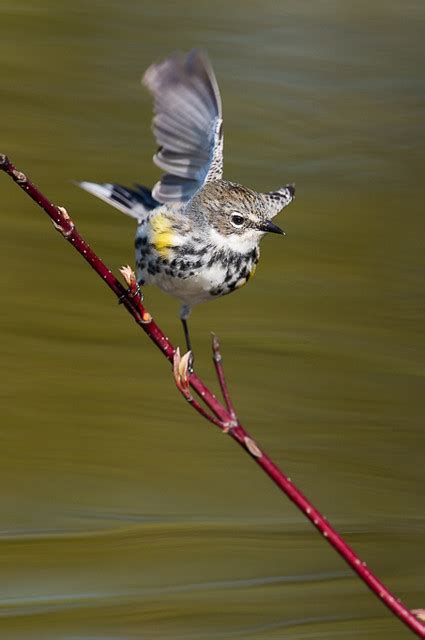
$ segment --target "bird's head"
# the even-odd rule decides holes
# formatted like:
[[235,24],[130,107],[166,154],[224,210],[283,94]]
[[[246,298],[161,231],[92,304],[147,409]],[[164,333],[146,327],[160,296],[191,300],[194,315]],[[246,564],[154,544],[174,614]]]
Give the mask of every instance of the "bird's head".
[[276,191],[265,193],[259,193],[235,183],[221,180],[206,183],[192,199],[189,205],[194,215],[202,216],[203,222],[208,224],[212,237],[217,243],[224,242],[236,250],[243,250],[258,245],[260,239],[267,232],[284,234],[283,230],[271,221],[277,213],[285,207],[294,199],[295,189],[293,185],[288,185]]

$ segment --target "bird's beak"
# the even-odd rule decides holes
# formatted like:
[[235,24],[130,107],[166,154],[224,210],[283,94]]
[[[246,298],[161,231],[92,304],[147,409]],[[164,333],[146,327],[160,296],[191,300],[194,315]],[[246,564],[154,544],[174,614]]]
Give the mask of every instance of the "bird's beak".
[[261,224],[259,228],[261,231],[275,233],[279,234],[286,235],[284,231],[279,227],[270,221],[266,221],[262,223]]

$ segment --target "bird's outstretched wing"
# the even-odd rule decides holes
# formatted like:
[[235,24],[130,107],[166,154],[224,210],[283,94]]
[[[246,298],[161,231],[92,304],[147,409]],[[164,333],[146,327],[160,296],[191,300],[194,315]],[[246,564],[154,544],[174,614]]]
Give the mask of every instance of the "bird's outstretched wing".
[[222,115],[220,94],[215,76],[206,54],[198,50],[193,50],[187,54],[176,54],[159,63],[151,65],[143,76],[143,83],[154,96],[154,115],[152,128],[159,148],[153,159],[156,165],[166,172],[155,185],[152,191],[152,196],[161,203],[187,201],[207,181],[222,178],[223,154]]

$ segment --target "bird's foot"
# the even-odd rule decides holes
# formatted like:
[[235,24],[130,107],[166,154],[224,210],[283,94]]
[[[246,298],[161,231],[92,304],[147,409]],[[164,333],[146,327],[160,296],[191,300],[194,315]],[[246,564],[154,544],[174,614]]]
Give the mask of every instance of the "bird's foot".
[[194,373],[194,356],[192,351],[189,351],[188,366],[188,373],[190,374]]

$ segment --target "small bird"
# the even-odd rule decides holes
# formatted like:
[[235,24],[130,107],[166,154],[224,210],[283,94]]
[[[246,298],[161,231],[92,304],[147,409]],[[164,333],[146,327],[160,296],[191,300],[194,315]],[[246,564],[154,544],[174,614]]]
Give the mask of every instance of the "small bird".
[[232,292],[244,285],[254,274],[260,256],[259,243],[265,232],[285,234],[271,219],[294,199],[295,189],[292,183],[269,193],[260,193],[236,183],[223,179],[223,134],[221,97],[214,72],[205,52],[193,50],[186,54],[175,54],[161,62],[151,65],[144,74],[142,82],[152,94],[154,101],[153,133],[159,147],[153,158],[154,163],[165,172],[151,190],[137,183],[131,188],[109,183],[78,182],[79,186],[136,219],[138,223],[135,241],[138,284],[153,284],[181,301],[181,318],[188,350],[193,354],[187,321],[192,308],[198,304]]

